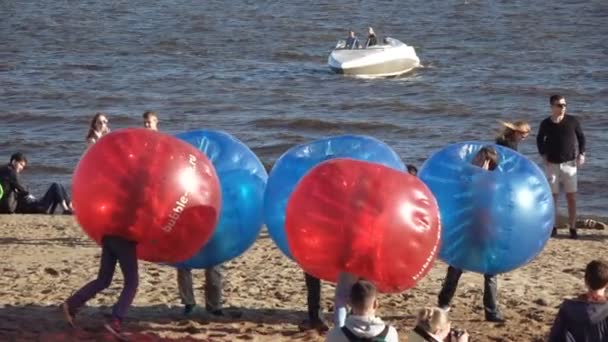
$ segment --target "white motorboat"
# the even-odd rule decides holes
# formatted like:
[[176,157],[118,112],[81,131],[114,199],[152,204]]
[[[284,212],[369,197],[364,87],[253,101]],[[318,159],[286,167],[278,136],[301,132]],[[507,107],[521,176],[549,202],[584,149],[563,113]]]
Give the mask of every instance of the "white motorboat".
[[384,77],[397,76],[412,70],[420,65],[420,61],[413,47],[393,38],[387,37],[382,44],[364,48],[347,48],[345,40],[340,40],[328,58],[328,66],[336,73],[366,77]]

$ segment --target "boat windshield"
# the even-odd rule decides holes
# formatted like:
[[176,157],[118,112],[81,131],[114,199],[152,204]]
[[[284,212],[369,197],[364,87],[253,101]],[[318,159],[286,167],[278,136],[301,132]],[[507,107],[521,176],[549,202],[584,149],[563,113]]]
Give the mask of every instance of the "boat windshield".
[[374,49],[385,48],[391,46],[396,46],[404,44],[393,38],[385,37],[380,44],[369,47],[360,46],[359,42],[357,40],[352,46],[348,46],[347,41],[343,39],[338,40],[336,44],[334,49]]

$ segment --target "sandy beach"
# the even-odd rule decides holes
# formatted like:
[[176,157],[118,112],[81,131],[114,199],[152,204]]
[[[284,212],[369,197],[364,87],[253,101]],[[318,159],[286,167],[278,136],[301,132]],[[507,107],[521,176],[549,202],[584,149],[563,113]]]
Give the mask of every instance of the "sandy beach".
[[[70,329],[57,306],[82,285],[96,276],[100,250],[82,231],[71,216],[51,216],[3,215],[0,219],[0,341],[110,341],[112,337],[103,330],[104,314],[108,314],[120,291],[122,281],[119,271],[112,286],[93,300],[77,315],[78,329]],[[324,341],[324,336],[314,331],[301,331],[299,325],[306,317],[306,295],[302,271],[281,254],[264,232],[253,247],[242,256],[225,265],[224,307],[242,310],[243,316],[237,319],[211,317],[203,311],[184,319],[176,288],[175,269],[145,262],[140,263],[140,284],[138,293],[124,326],[132,341],[198,340],[205,341]],[[604,255],[608,231],[581,230],[579,240],[565,239],[567,231],[562,230],[563,238],[551,239],[541,254],[527,266],[500,277],[499,283],[501,308],[508,321],[498,325],[484,322],[482,308],[483,276],[466,272],[457,291],[451,316],[456,326],[467,329],[475,341],[542,341],[549,330],[561,300],[584,291],[582,278],[586,262]],[[412,327],[417,310],[426,305],[434,305],[447,266],[438,261],[430,273],[413,289],[401,294],[381,295],[379,315],[396,326],[403,342]],[[323,284],[323,307],[330,322],[334,286],[328,283]],[[204,279],[203,272],[198,270],[195,274],[195,290],[199,303],[204,303],[203,289]]]

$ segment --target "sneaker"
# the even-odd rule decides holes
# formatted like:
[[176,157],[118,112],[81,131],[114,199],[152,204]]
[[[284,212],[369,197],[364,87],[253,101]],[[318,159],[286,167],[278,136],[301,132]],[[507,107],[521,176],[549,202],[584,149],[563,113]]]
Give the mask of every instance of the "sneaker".
[[184,316],[188,316],[193,313],[194,310],[196,306],[195,304],[186,304],[184,307],[183,314]]
[[316,319],[314,320],[306,320],[302,322],[298,327],[302,330],[316,330],[321,333],[323,333],[329,331],[329,329],[328,325],[324,323],[321,319]]
[[242,317],[242,312],[237,310],[226,311],[222,309],[218,309],[214,310],[208,310],[206,311],[215,316],[220,317],[234,318],[238,318]]
[[494,315],[486,315],[485,320],[489,322],[498,323],[505,323],[506,320],[504,318],[501,314],[496,314]]
[[122,341],[126,341],[128,340],[126,336],[122,334],[121,327],[121,323],[119,320],[115,319],[110,321],[108,321],[105,325],[104,323],[104,328],[113,335],[113,336]]
[[75,317],[70,311],[67,302],[65,302],[61,305],[64,316],[68,324],[73,328],[75,327]]
[[506,322],[505,318],[500,315],[494,315],[490,316],[486,316],[486,321],[494,323],[502,323]]
[[569,229],[570,234],[570,238],[573,239],[578,239],[578,237],[577,230],[575,229]]

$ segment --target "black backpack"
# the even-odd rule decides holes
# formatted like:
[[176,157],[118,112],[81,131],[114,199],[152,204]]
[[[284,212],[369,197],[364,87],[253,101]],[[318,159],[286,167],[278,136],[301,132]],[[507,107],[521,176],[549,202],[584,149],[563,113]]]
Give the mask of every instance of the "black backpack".
[[389,325],[385,325],[385,327],[382,332],[374,337],[369,338],[359,337],[357,336],[352,332],[345,326],[341,328],[341,330],[346,337],[350,342],[384,342],[386,341],[386,337],[388,334],[390,327]]

